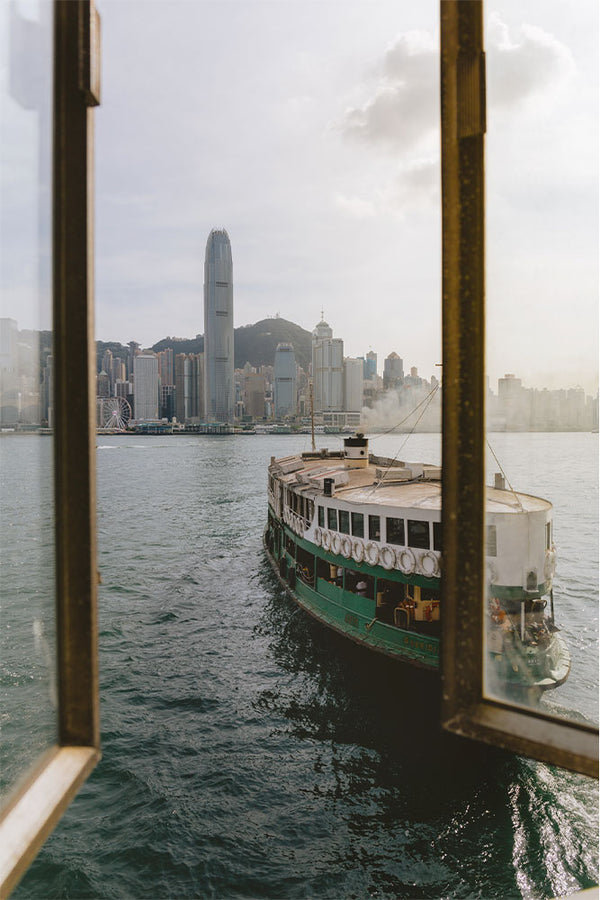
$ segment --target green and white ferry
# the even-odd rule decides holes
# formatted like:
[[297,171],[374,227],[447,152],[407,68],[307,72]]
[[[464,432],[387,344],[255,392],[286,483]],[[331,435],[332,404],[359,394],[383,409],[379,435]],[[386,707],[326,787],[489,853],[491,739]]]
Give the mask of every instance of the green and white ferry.
[[[313,451],[271,460],[268,472],[268,523],[264,534],[267,554],[279,579],[300,606],[319,621],[361,645],[392,658],[432,670],[439,668],[442,557],[441,506],[441,466],[404,462],[369,455],[368,438],[359,434],[345,439],[343,451]],[[556,557],[552,539],[552,505],[543,499],[505,489],[503,476],[496,476],[496,486],[487,488],[487,556],[488,606],[486,643],[491,683],[540,693],[562,684],[570,672],[570,656],[554,622],[552,586]]]

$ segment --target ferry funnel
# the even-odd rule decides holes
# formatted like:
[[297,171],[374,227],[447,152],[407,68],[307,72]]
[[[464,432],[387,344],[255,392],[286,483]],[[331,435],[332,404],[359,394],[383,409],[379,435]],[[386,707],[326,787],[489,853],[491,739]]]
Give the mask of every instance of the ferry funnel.
[[344,459],[354,468],[358,468],[367,467],[369,459],[368,446],[368,439],[361,433],[357,432],[354,436],[344,439]]

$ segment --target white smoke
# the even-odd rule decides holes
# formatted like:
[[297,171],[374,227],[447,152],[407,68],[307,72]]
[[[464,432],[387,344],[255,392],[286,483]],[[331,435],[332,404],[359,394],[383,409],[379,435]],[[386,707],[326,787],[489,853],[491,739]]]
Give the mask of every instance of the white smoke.
[[377,399],[372,408],[363,407],[361,415],[361,425],[367,431],[372,432],[396,428],[400,433],[419,432],[439,432],[441,428],[441,392],[439,388],[433,395],[428,385],[422,388],[406,387],[399,392],[390,390]]

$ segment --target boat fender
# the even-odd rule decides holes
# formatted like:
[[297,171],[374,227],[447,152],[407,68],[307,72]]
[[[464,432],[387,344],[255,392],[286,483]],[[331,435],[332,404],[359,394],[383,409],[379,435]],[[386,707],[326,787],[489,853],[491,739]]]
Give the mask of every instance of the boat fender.
[[372,540],[365,545],[365,559],[369,565],[374,566],[379,563],[379,551],[377,546]]
[[395,561],[395,553],[393,549],[387,546],[381,547],[380,554],[379,553],[381,564],[385,570],[390,570],[394,567]]
[[397,566],[403,574],[408,575],[414,573],[416,560],[413,551],[407,547],[398,551],[396,556]]
[[331,533],[328,531],[323,531],[322,536],[322,544],[323,548],[327,553],[331,548]]
[[359,539],[355,539],[352,544],[352,557],[356,563],[362,563],[364,559],[364,546],[363,542]]
[[321,546],[322,542],[322,533],[321,528],[317,527],[314,532],[314,542],[317,546]]
[[426,577],[436,577],[439,573],[438,560],[432,551],[428,550],[423,555],[421,559],[421,570]]
[[336,555],[340,555],[341,545],[341,539],[338,533],[334,533],[331,538],[331,548],[332,552]]
[[347,559],[351,557],[352,553],[352,541],[348,535],[344,535],[341,539],[341,554]]

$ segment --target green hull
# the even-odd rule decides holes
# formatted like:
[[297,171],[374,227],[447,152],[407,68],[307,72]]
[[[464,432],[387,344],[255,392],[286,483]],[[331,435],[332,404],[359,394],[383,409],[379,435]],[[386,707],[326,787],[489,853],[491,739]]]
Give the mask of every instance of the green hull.
[[[375,580],[416,586],[440,593],[442,587],[439,578],[412,575],[407,577],[397,570],[389,571],[379,565],[371,566],[365,562],[359,563],[323,549],[295,534],[270,511],[270,520],[277,523],[277,536],[265,532],[265,550],[278,579],[299,606],[321,623],[353,641],[385,656],[433,671],[438,670],[440,663],[440,640],[438,636],[400,627],[378,619],[375,600],[345,589],[326,578],[318,576],[318,566],[304,579],[298,575],[297,557],[304,551],[313,557],[316,563],[322,562],[334,567],[351,567],[353,571]],[[489,652],[489,688],[493,694],[521,696],[520,692],[537,695],[561,685],[567,677],[570,669],[570,657],[562,639],[556,633],[547,647],[526,648],[516,644],[501,653]]]
[[[439,638],[408,631],[386,623],[375,618],[375,601],[359,596],[320,578],[316,578],[316,586],[312,587],[295,576],[295,562],[285,550],[278,559],[271,551],[265,542],[265,550],[276,574],[282,584],[298,604],[302,608],[319,621],[348,638],[386,656],[431,670],[439,669]],[[320,556],[333,564],[337,562],[348,564],[347,559],[322,552]],[[314,552],[317,548],[294,535],[294,541],[300,546],[304,546]],[[353,563],[353,567],[358,571],[362,569],[376,575],[372,568]],[[390,573],[381,568],[381,577],[389,578]],[[291,538],[293,534],[286,529]]]

